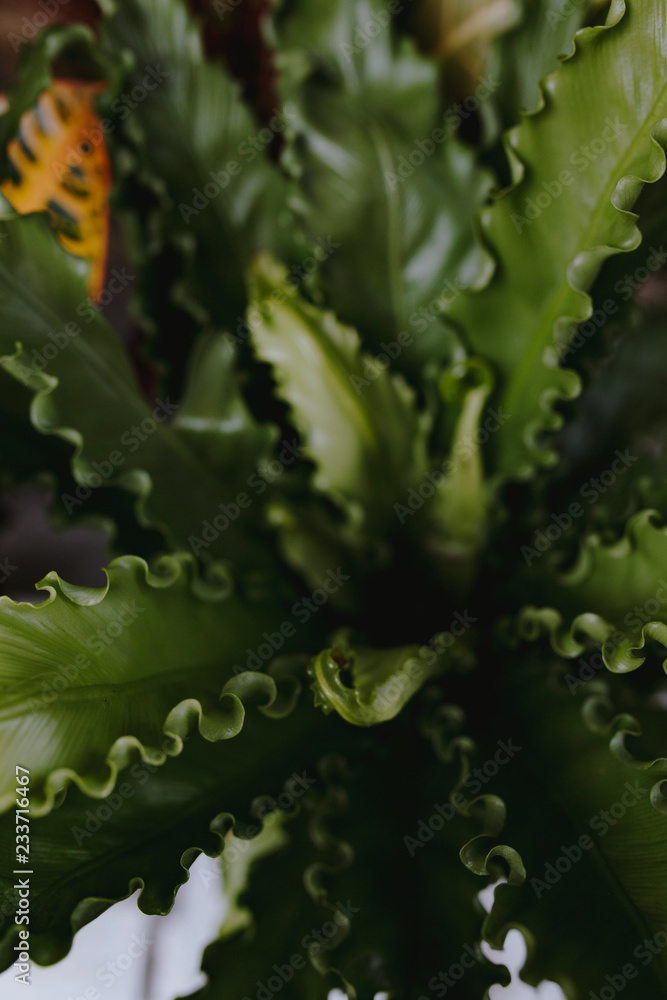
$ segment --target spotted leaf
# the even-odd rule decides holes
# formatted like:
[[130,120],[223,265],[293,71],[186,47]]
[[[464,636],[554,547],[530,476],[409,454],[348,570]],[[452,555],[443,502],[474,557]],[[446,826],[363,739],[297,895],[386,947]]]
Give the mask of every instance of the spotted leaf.
[[111,177],[109,159],[103,132],[94,107],[94,98],[105,89],[105,83],[87,83],[57,80],[40,95],[35,107],[22,115],[17,136],[10,143],[8,149],[9,175],[0,188],[13,207],[21,214],[47,210],[64,248],[75,256],[90,261],[88,288],[91,298],[97,299],[103,287],[108,247],[108,205]]

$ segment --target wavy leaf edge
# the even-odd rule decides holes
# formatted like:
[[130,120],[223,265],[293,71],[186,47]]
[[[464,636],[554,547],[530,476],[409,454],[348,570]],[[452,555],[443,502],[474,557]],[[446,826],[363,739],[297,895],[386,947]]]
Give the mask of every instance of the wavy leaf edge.
[[[289,714],[296,703],[301,687],[296,678],[289,678],[290,691],[283,700],[275,678],[268,673],[245,671],[229,679],[221,689],[217,708],[212,709],[193,697],[183,699],[171,708],[163,723],[164,740],[161,747],[150,747],[134,736],[120,736],[114,741],[105,758],[104,765],[108,770],[106,778],[79,772],[67,766],[51,770],[44,782],[41,800],[36,794],[37,789],[31,785],[30,815],[36,817],[47,815],[53,809],[58,797],[72,783],[84,794],[96,799],[106,798],[113,790],[120,772],[137,759],[154,766],[162,766],[168,758],[180,755],[187,740],[194,730],[210,742],[234,737],[242,731],[248,704],[255,704],[265,714],[278,718]],[[105,570],[108,583],[99,589],[70,586],[52,571],[35,588],[48,591],[48,599],[36,605],[14,601],[7,596],[0,597],[0,607],[28,607],[37,615],[61,598],[83,609],[101,603],[107,596],[118,571],[129,570],[140,575],[142,585],[155,589],[170,587],[182,580],[197,599],[210,602],[222,601],[232,593],[232,578],[229,569],[221,563],[214,566],[209,580],[204,580],[199,574],[196,561],[190,554],[162,555],[152,571],[144,559],[136,556],[124,556],[113,560]],[[0,812],[14,805],[14,795],[5,802],[0,800]],[[220,726],[220,716],[224,716],[224,726]]]
[[[537,440],[545,433],[558,431],[564,424],[565,418],[553,408],[557,402],[571,402],[579,396],[582,386],[582,379],[575,370],[559,367],[557,344],[554,338],[554,345],[546,348],[542,358],[544,365],[558,373],[559,385],[544,389],[539,398],[540,415],[526,424],[522,437],[531,459],[511,477],[518,481],[529,481],[540,467],[553,466],[558,459],[557,453]],[[573,35],[571,51],[561,57],[561,65],[539,82],[540,101],[532,112],[521,111],[522,122],[507,131],[503,136],[503,147],[508,159],[512,179],[511,184],[495,194],[494,204],[519,187],[526,174],[526,167],[513,146],[524,121],[539,116],[547,104],[547,94],[553,93],[559,72],[600,34],[612,30],[622,21],[627,9],[626,0],[613,0],[606,24],[581,28]],[[593,314],[593,300],[586,290],[586,277],[597,264],[616,254],[636,249],[642,242],[641,232],[635,224],[631,238],[626,240],[623,246],[598,245],[583,251],[572,260],[567,269],[567,282],[582,306],[581,316],[561,316],[554,325],[553,334],[558,327],[567,328],[586,321]],[[667,120],[663,119],[649,129],[653,155],[643,178],[630,174],[619,179],[611,199],[614,208],[629,220],[639,218],[631,210],[644,184],[656,182],[663,174],[667,165]],[[486,253],[487,267],[481,270],[479,280],[467,288],[465,294],[475,294],[484,291],[498,271],[499,261],[497,254],[484,238],[490,207],[485,207],[478,214],[476,228],[478,240]],[[500,480],[506,478],[499,473],[494,478]]]

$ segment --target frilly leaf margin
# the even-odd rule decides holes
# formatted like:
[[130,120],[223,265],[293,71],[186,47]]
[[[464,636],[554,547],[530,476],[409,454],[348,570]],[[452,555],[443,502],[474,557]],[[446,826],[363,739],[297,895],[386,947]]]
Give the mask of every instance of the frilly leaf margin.
[[[31,788],[30,816],[35,817],[46,816],[69,785],[74,784],[83,794],[96,799],[104,799],[113,791],[119,774],[137,758],[153,766],[162,766],[168,758],[179,756],[191,732],[196,731],[209,742],[229,739],[239,734],[243,728],[247,705],[256,704],[261,712],[273,718],[281,718],[292,712],[302,686],[296,678],[289,680],[286,693],[279,693],[276,681],[269,673],[245,671],[227,680],[221,691],[218,704],[203,704],[199,698],[184,698],[170,710],[163,724],[164,741],[161,748],[147,746],[134,736],[122,736],[113,741],[104,762],[109,771],[106,779],[80,773],[68,767],[56,768],[48,774],[43,786],[43,796],[39,799],[36,788]],[[198,574],[196,559],[189,554],[163,555],[151,570],[145,560],[135,556],[126,556],[113,560],[105,571],[108,583],[101,588],[83,588],[68,584],[52,571],[35,588],[48,591],[49,597],[38,605],[28,604],[33,613],[40,614],[60,597],[80,607],[90,607],[102,602],[108,593],[115,569],[132,569],[147,587],[160,590],[180,583],[201,601],[220,602],[230,595],[232,582],[229,570],[221,563],[213,567],[208,581]],[[0,606],[19,608],[26,605],[2,595]],[[6,801],[0,800],[0,813],[13,807],[14,795]]]
[[[546,348],[542,360],[546,367],[553,369],[553,378],[556,384],[544,389],[539,398],[540,415],[527,423],[522,434],[530,460],[511,477],[520,481],[530,480],[540,467],[553,466],[558,460],[557,452],[540,444],[538,438],[545,433],[558,431],[564,424],[565,418],[554,410],[554,404],[574,401],[581,393],[582,381],[577,371],[559,367],[557,346]],[[582,252],[570,262],[567,271],[567,279],[580,304],[579,315],[561,316],[554,326],[554,333],[586,321],[593,314],[593,300],[585,289],[601,264],[614,254],[634,250],[642,243],[641,231],[634,225],[622,246],[599,245]],[[662,120],[649,129],[654,155],[644,177],[628,175],[618,180],[611,203],[629,222],[638,218],[631,210],[644,184],[655,182],[663,175],[667,161],[667,120]],[[539,82],[540,99],[534,110],[529,112],[521,111],[522,120],[538,117],[546,106],[546,95],[554,93],[561,68],[577,56],[598,34],[611,30],[619,24],[627,10],[626,0],[613,0],[606,24],[580,28],[573,36],[571,52],[561,57],[561,65]],[[466,294],[475,294],[484,290],[497,272],[500,262],[485,237],[490,211],[487,206],[479,212],[476,229],[477,238],[486,255],[487,266],[481,270],[478,279],[466,289]],[[522,122],[504,133],[502,142],[510,168],[511,184],[496,194],[496,201],[518,188],[526,174],[526,168],[515,147]]]
[[[645,771],[656,768],[656,779],[650,794],[651,805],[658,812],[667,814],[667,757],[659,757],[649,760],[641,759],[628,746],[629,737],[641,737],[642,730],[638,720],[630,714],[616,712],[611,699],[609,683],[604,680],[593,680],[587,686],[586,693],[582,695],[581,718],[588,729],[595,734],[609,737],[609,752],[620,762],[631,769]],[[483,926],[483,938],[493,949],[503,949],[508,932],[515,929],[521,933],[526,943],[527,955],[521,974],[522,981],[536,983],[539,979],[533,969],[538,943],[529,928],[518,921],[501,922],[492,907]],[[566,989],[566,983],[560,982],[561,988]]]
[[[218,859],[222,857],[227,836],[235,833],[237,819],[233,813],[223,810],[213,817],[208,826],[208,831],[217,842],[217,846],[203,846],[203,841],[187,848],[182,852],[179,860],[184,876],[169,892],[169,903],[165,906],[150,900],[153,887],[149,879],[136,875],[128,881],[126,893],[113,898],[90,896],[83,898],[72,910],[70,921],[71,933],[64,949],[54,956],[52,948],[45,934],[45,955],[40,955],[40,935],[31,934],[31,954],[38,964],[46,966],[59,962],[68,955],[77,932],[94,920],[116,903],[129,899],[136,891],[141,890],[136,904],[141,912],[150,916],[156,915],[165,916],[170,913],[179,890],[190,878],[189,870],[200,855],[204,854],[211,859]],[[11,954],[10,962],[14,960],[13,944],[18,938],[18,926],[14,925],[0,941],[0,953]],[[253,839],[263,830],[264,820],[257,819],[258,831],[248,839]],[[254,800],[255,805],[263,803],[263,798],[259,797]]]
[[[573,659],[585,651],[588,639],[600,645],[602,658],[607,669],[616,674],[628,673],[641,667],[647,657],[639,655],[646,646],[647,638],[656,641],[667,650],[667,624],[658,620],[645,622],[639,631],[623,631],[619,623],[612,623],[600,614],[592,612],[584,612],[570,618],[554,607],[526,606],[517,617],[516,630],[519,638],[532,642],[544,635],[548,635],[554,652],[567,659]],[[560,583],[564,588],[584,583],[593,569],[596,551],[603,550],[606,556],[619,560],[630,557],[641,546],[644,536],[651,531],[658,534],[667,542],[667,526],[661,527],[653,522],[661,516],[655,510],[643,510],[631,518],[622,537],[610,545],[606,544],[598,534],[587,536],[575,565],[560,577]],[[663,662],[663,668],[667,674],[667,656]],[[584,682],[584,678],[576,681],[575,686]]]
[[459,856],[465,867],[478,876],[505,875],[509,884],[521,884],[527,875],[522,861],[517,851],[507,845],[497,844],[489,848],[488,840],[497,838],[504,828],[506,816],[506,805],[498,795],[486,793],[462,804],[458,801],[463,795],[466,781],[472,772],[471,761],[477,749],[475,741],[464,733],[465,713],[458,705],[445,703],[435,709],[425,724],[425,733],[430,740],[437,758],[445,764],[450,766],[458,761],[459,779],[448,797],[451,805],[461,817],[472,821],[477,831],[461,848]]
[[[51,396],[59,386],[59,379],[55,376],[36,371],[22,363],[23,347],[18,341],[15,346],[15,355],[0,355],[0,366],[34,393],[30,409],[31,423],[38,432],[47,435],[55,435],[75,447],[70,462],[73,476],[80,485],[87,486],[87,476],[93,470],[82,456],[85,445],[84,435],[75,428],[64,426],[52,420]],[[121,472],[108,483],[123,489],[136,496],[135,513],[139,526],[157,530],[176,548],[171,532],[167,525],[157,521],[148,515],[146,506],[153,489],[153,482],[149,473],[139,468]],[[110,519],[104,518],[105,533],[111,535],[115,530]]]

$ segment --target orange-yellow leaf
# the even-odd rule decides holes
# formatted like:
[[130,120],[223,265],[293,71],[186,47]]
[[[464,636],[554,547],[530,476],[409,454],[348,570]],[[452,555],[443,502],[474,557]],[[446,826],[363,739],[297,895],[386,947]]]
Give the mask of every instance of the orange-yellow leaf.
[[11,141],[8,148],[10,175],[0,186],[2,193],[20,214],[47,210],[61,245],[72,254],[91,261],[88,289],[91,298],[97,300],[103,288],[107,262],[111,173],[104,133],[94,107],[95,96],[105,89],[105,84],[73,82],[58,80],[40,95],[36,107],[23,114],[20,120],[18,136]]

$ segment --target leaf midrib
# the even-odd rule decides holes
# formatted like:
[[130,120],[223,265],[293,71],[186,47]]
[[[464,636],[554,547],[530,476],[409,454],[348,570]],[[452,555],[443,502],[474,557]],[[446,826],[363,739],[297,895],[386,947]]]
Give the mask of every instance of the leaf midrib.
[[[193,677],[202,680],[222,674],[219,658],[215,663],[205,664],[194,664],[167,669],[157,667],[156,672],[142,677],[78,685],[73,684],[57,694],[53,702],[44,704],[44,713],[52,713],[58,702],[69,702],[97,700],[105,695],[112,697],[120,694],[125,698],[145,690],[161,692],[163,688],[192,681]],[[34,714],[29,705],[23,703],[26,698],[35,697],[41,690],[41,684],[45,676],[54,676],[52,672],[19,684],[20,690],[16,691],[3,692],[0,708],[0,724],[13,721],[21,717]],[[222,676],[219,681],[222,688]]]
[[[523,391],[526,381],[526,373],[530,374],[533,369],[537,354],[553,341],[553,333],[556,322],[565,317],[566,299],[572,294],[587,293],[585,289],[574,289],[567,278],[567,272],[572,263],[581,253],[593,250],[598,244],[589,247],[591,234],[596,231],[598,221],[611,203],[611,198],[620,183],[630,175],[624,168],[624,164],[634,156],[634,152],[641,140],[646,138],[645,127],[647,122],[652,120],[654,125],[659,122],[655,118],[655,109],[663,101],[667,92],[666,83],[642,120],[641,127],[637,129],[634,140],[630,142],[620,161],[614,166],[614,176],[619,179],[608,181],[598,201],[577,251],[570,259],[565,269],[564,279],[560,286],[550,299],[550,305],[536,331],[509,380],[506,395],[506,406],[510,412]],[[614,212],[626,212],[621,210],[612,205]],[[617,252],[625,252],[621,248]],[[649,140],[653,141],[649,134]]]

